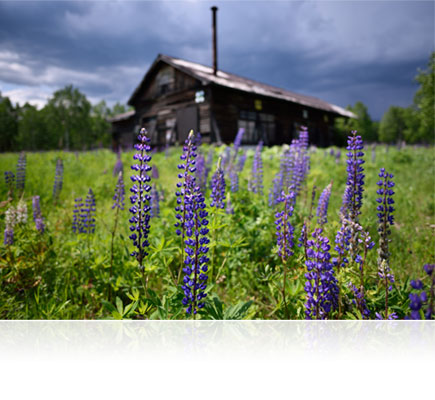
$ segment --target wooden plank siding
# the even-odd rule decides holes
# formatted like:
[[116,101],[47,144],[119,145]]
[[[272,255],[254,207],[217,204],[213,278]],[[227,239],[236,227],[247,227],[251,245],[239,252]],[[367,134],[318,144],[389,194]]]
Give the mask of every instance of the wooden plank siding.
[[187,133],[179,130],[186,130],[190,120],[193,124],[192,129],[198,129],[202,136],[204,142],[215,142],[232,143],[239,128],[243,125],[248,126],[249,136],[245,132],[243,144],[256,144],[261,137],[266,145],[278,145],[291,143],[301,125],[307,126],[310,134],[310,144],[321,146],[330,145],[333,140],[333,127],[335,118],[343,115],[348,118],[353,115],[345,110],[316,98],[300,95],[253,81],[234,75],[218,71],[217,77],[211,74],[209,67],[162,55],[159,55],[127,103],[135,108],[135,114],[126,120],[123,115],[112,119],[112,133],[114,148],[120,146],[124,148],[132,143],[137,132],[142,127],[146,127],[149,132],[152,146],[162,147],[168,144],[181,144]]

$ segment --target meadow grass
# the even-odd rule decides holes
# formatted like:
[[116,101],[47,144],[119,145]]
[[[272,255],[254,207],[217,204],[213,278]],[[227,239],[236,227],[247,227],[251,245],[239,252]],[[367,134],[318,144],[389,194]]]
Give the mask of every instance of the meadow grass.
[[[166,153],[155,153],[150,164],[157,166],[160,176],[155,182],[165,195],[160,205],[161,216],[151,220],[150,253],[145,266],[149,292],[145,292],[137,263],[129,254],[133,250],[129,237],[129,190],[133,152],[122,153],[126,187],[126,207],[120,214],[114,249],[114,263],[113,278],[109,276],[111,232],[114,224],[113,197],[117,179],[112,173],[117,156],[106,149],[89,152],[51,152],[27,153],[26,183],[23,197],[29,209],[28,224],[16,228],[14,245],[10,246],[0,245],[0,318],[22,319],[43,318],[187,318],[180,304],[181,294],[172,281],[180,266],[180,240],[175,233],[175,189],[181,148],[170,148]],[[216,284],[210,285],[206,318],[241,318],[284,319],[283,307],[278,300],[280,260],[277,253],[274,219],[275,210],[268,205],[268,192],[280,164],[281,146],[263,149],[264,177],[264,197],[246,191],[255,149],[248,150],[248,158],[240,179],[240,191],[230,194],[235,211],[233,215],[222,213],[219,220],[219,240],[214,244],[216,257],[214,268],[218,278]],[[376,194],[379,169],[383,167],[395,176],[395,224],[392,228],[390,248],[390,266],[397,279],[390,300],[393,309],[402,319],[408,311],[409,280],[422,276],[422,264],[434,263],[434,181],[434,148],[381,146],[377,145],[375,161],[371,159],[370,148],[366,149],[364,197],[360,222],[377,244]],[[323,229],[333,245],[340,222],[339,213],[346,182],[345,150],[341,149],[341,160],[337,163],[330,150],[310,148],[310,173],[296,204],[292,222],[295,228],[295,237],[299,236],[304,217],[308,216],[313,184],[317,187],[316,205],[321,191],[333,180],[327,223]],[[290,318],[304,318],[304,265],[302,249],[295,247],[295,253],[288,265],[289,273],[288,298]],[[96,195],[96,232],[88,237],[72,233],[72,217],[75,197],[85,198],[90,187]],[[382,309],[383,294],[377,280],[377,246],[368,254],[367,273],[367,296],[369,305],[373,310]],[[46,224],[46,231],[42,236],[36,231],[31,215],[31,196],[40,195],[41,212]],[[56,161],[60,157],[64,164],[63,186],[58,204],[53,204],[52,195]],[[0,173],[9,170],[15,172],[19,153],[0,154]],[[0,209],[0,229],[5,230],[4,214],[9,205],[3,202]],[[7,200],[7,189],[4,180],[0,185],[0,201]],[[214,162],[224,150],[223,146],[214,148]],[[108,285],[112,288],[114,298],[108,299]],[[206,203],[210,205],[210,189],[206,190]],[[207,155],[209,146],[203,145],[202,152]]]

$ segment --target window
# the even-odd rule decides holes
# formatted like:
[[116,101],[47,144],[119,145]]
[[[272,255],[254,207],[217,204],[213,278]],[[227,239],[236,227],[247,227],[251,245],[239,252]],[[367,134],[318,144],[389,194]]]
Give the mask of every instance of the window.
[[304,109],[302,111],[302,115],[304,119],[308,119],[308,110]]
[[171,68],[165,68],[167,69],[162,69],[158,74],[156,79],[157,81],[157,91],[158,95],[162,95],[170,92],[174,90],[174,70]]
[[242,139],[242,144],[256,144],[262,139],[266,145],[275,141],[275,116],[271,114],[262,113],[250,111],[240,111],[238,123],[238,128],[244,128],[245,132]]

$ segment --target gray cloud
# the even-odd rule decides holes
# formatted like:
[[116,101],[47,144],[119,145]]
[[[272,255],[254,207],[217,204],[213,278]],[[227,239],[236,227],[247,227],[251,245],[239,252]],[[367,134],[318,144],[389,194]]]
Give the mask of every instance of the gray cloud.
[[[316,96],[343,106],[362,100],[367,104],[373,117],[379,118],[390,104],[406,105],[411,103],[416,87],[412,80],[419,67],[424,67],[434,46],[434,4],[430,2],[318,2],[250,1],[228,2],[218,1],[218,31],[219,67],[225,70],[302,93]],[[73,83],[94,100],[126,101],[158,53],[163,53],[207,64],[211,63],[211,2],[197,1],[170,2],[31,2],[0,2],[0,83],[16,86],[14,93],[20,93],[20,101],[25,98],[26,88],[30,101],[35,95],[37,87],[46,92]]]

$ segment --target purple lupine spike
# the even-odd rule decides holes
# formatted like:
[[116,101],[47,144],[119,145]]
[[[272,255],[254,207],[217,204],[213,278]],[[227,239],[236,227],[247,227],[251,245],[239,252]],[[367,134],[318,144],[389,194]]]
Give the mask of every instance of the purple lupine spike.
[[230,147],[226,147],[220,157],[221,157],[222,161],[221,160],[222,169],[225,170],[230,166],[231,160],[231,149]]
[[133,157],[136,163],[131,166],[131,169],[137,172],[131,178],[133,185],[130,189],[131,194],[130,199],[132,206],[129,210],[132,215],[129,221],[131,223],[130,228],[131,234],[129,237],[132,241],[135,249],[130,255],[136,258],[139,264],[139,268],[143,273],[144,269],[143,261],[148,254],[146,248],[150,246],[148,239],[150,228],[150,201],[151,197],[149,193],[151,189],[150,183],[151,179],[149,173],[152,169],[149,163],[152,157],[148,154],[151,152],[150,139],[147,135],[146,129],[142,128],[137,138],[139,142],[134,145],[136,152]]
[[222,209],[226,208],[225,207],[225,187],[226,187],[223,170],[221,166],[222,159],[221,156],[218,160],[216,171],[212,178],[211,183],[211,187],[212,191],[211,196],[212,200],[209,207],[214,207]]
[[237,170],[239,173],[243,171],[245,163],[246,163],[247,156],[247,152],[245,151],[240,154],[238,159]]
[[294,152],[295,148],[294,146],[290,146],[289,148],[284,151],[281,157],[280,169],[280,173],[282,182],[282,187],[289,187],[291,184],[291,180],[293,168],[294,160]]
[[85,205],[81,209],[81,215],[80,213],[81,221],[81,233],[90,234],[95,232],[95,216],[96,210],[95,195],[90,187],[85,200]]
[[388,318],[388,294],[392,289],[392,285],[394,282],[394,277],[390,269],[389,262],[390,255],[389,250],[389,241],[388,237],[391,233],[390,227],[394,224],[394,218],[392,214],[395,211],[393,206],[394,202],[393,197],[394,193],[393,188],[395,184],[392,180],[393,175],[386,172],[385,168],[381,168],[378,176],[382,179],[376,183],[379,187],[377,193],[380,197],[375,200],[378,204],[377,209],[378,213],[377,214],[379,226],[378,231],[380,235],[379,241],[378,258],[378,275],[385,287],[385,318]]
[[113,175],[114,177],[118,175],[119,175],[120,172],[123,173],[123,163],[120,157],[118,157],[113,169]]
[[186,307],[186,313],[194,316],[199,309],[203,308],[205,304],[202,300],[208,295],[205,292],[208,277],[207,275],[209,258],[207,257],[209,240],[206,235],[209,233],[206,206],[204,202],[204,197],[201,192],[199,187],[195,183],[195,178],[190,175],[186,175],[185,179],[184,194],[184,214],[185,236],[183,240],[185,246],[184,250],[185,254],[183,271],[185,275],[183,279],[183,284],[181,287],[184,292],[184,296],[182,303]]
[[15,176],[13,172],[11,171],[5,171],[4,176],[5,174],[5,182],[8,189],[8,195],[11,196],[13,195],[15,179]]
[[17,163],[16,180],[16,189],[20,191],[24,191],[26,174],[26,154],[23,152],[21,152]]
[[435,319],[435,265],[431,264],[425,264],[423,268],[429,279],[429,286],[427,289],[423,282],[424,278],[421,280],[411,280],[411,287],[417,292],[411,292],[409,295],[410,302],[409,306],[411,310],[410,315],[405,317],[405,319],[418,320],[423,319],[421,313],[422,311],[424,319],[428,320]]
[[121,170],[118,174],[118,178],[117,183],[115,189],[115,193],[113,197],[114,202],[112,206],[112,209],[118,208],[116,209],[124,210],[125,202],[125,186],[123,178],[123,174]]
[[263,166],[261,154],[263,145],[263,141],[261,139],[256,148],[252,168],[252,174],[249,187],[248,188],[249,190],[262,196],[263,194]]
[[336,164],[339,164],[341,159],[341,151],[339,150],[338,149],[335,156],[335,160]]
[[269,193],[269,203],[268,203],[270,207],[274,207],[280,202],[279,200],[281,196],[281,194],[283,190],[283,175],[280,170],[276,175],[273,181],[273,185],[271,187]]
[[12,245],[14,241],[14,232],[13,228],[8,228],[6,227],[4,231],[4,244],[5,246]]
[[305,290],[307,294],[305,306],[305,311],[306,319],[326,319],[330,316],[330,312],[334,310],[338,307],[338,296],[339,290],[335,276],[332,263],[330,261],[330,249],[329,240],[321,235],[323,231],[322,228],[316,228],[312,235],[313,239],[307,240],[307,259],[305,263],[307,268]]
[[295,195],[291,188],[288,195],[282,190],[281,195],[278,199],[278,203],[284,202],[284,207],[282,211],[276,213],[275,216],[276,233],[277,237],[278,253],[283,262],[287,259],[293,255],[292,249],[294,245],[294,228],[291,223],[290,218],[293,214],[293,199]]
[[176,230],[176,234],[182,238],[184,244],[185,232],[186,210],[185,208],[187,192],[186,190],[187,180],[193,181],[192,185],[196,185],[196,179],[194,175],[196,172],[196,162],[195,158],[197,157],[196,148],[193,142],[194,136],[193,130],[191,130],[183,148],[183,153],[180,157],[180,161],[184,162],[178,165],[178,170],[184,170],[177,175],[180,180],[177,184],[177,189],[176,193],[177,199],[177,205],[175,208],[177,221],[175,224]]
[[15,208],[16,207],[10,206],[6,212],[5,215],[5,220],[4,241],[4,245],[7,246],[13,244],[14,240],[14,226],[16,225],[17,221],[17,212]]
[[227,196],[226,205],[227,203],[226,209],[226,213],[229,214],[234,214],[234,208],[231,202],[229,194]]
[[352,136],[348,136],[347,157],[348,157],[347,164],[347,177],[346,188],[343,197],[343,202],[341,212],[345,217],[349,217],[350,220],[357,223],[361,212],[363,188],[365,175],[362,165],[365,162],[363,158],[364,154],[362,150],[364,148],[361,136],[357,136],[357,131],[352,131]]
[[242,140],[245,130],[244,128],[239,128],[239,129],[235,138],[234,143],[233,152],[234,150],[233,157],[233,161],[235,161],[237,157],[241,144]]
[[206,162],[204,157],[202,154],[198,154],[196,162],[196,169],[195,173],[196,177],[196,180],[202,191],[204,194],[207,187],[207,183],[209,171],[210,169],[206,166]]
[[62,159],[58,158],[56,163],[55,176],[53,188],[53,199],[55,203],[59,200],[60,193],[62,189],[63,185],[63,175],[64,169]]
[[81,197],[75,199],[75,203],[73,213],[73,221],[72,226],[73,232],[77,234],[82,232],[82,220],[80,216],[80,211],[81,209],[84,205]]
[[40,196],[33,196],[32,199],[33,217],[35,224],[36,228],[40,233],[44,233],[45,228],[40,208]]
[[239,188],[239,176],[237,172],[233,166],[228,173],[230,181],[230,188],[231,192],[238,192]]
[[156,180],[157,179],[159,178],[159,171],[156,165],[154,163],[152,166],[152,179]]
[[327,216],[329,201],[331,193],[332,187],[333,182],[331,181],[326,187],[321,194],[319,198],[317,212],[316,211],[316,215],[318,218],[318,224],[321,226],[327,223]]
[[213,163],[214,152],[213,148],[210,148],[209,150],[205,164],[208,169],[211,170]]
[[364,292],[359,288],[357,288],[352,282],[348,282],[348,287],[350,288],[354,295],[354,299],[352,299],[352,303],[359,309],[363,318],[364,319],[368,319],[370,314],[370,310],[367,307],[366,301],[364,296]]
[[160,217],[160,195],[155,183],[154,183],[151,190],[151,194],[150,207],[151,205],[150,214],[151,218]]
[[202,137],[200,133],[201,132],[197,132],[194,138],[194,144],[197,148],[201,146],[202,142]]

